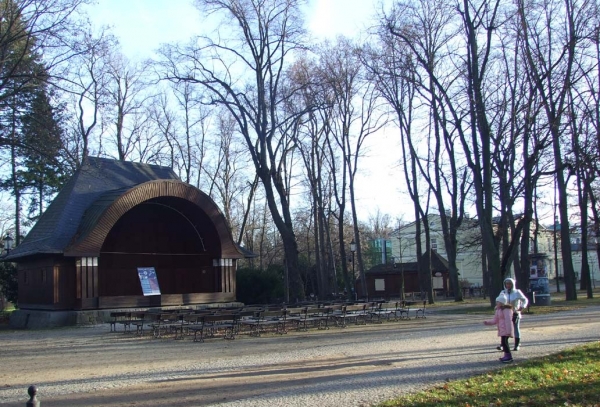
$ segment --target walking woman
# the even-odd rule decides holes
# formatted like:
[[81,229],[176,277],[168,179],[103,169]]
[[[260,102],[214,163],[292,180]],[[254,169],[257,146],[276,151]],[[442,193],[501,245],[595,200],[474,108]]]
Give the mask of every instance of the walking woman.
[[[528,306],[528,300],[521,290],[516,288],[516,280],[510,278],[506,278],[503,283],[504,287],[500,294],[505,295],[508,301],[504,307],[512,309],[513,312],[512,319],[514,327],[514,335],[515,343],[513,351],[519,351],[521,342],[520,328],[521,312],[523,310]],[[503,351],[502,346],[498,346],[497,349]]]

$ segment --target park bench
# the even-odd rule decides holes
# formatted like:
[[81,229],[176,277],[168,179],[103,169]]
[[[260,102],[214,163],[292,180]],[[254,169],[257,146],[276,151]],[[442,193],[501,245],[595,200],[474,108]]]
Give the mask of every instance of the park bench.
[[245,315],[240,315],[239,321],[239,325],[238,329],[240,332],[244,332],[248,331],[249,336],[260,336],[260,326],[264,318],[264,309],[260,309],[256,310],[245,311]]
[[110,332],[118,332],[117,325],[123,325],[124,332],[128,332],[131,327],[131,323],[132,319],[131,312],[125,311],[117,311],[109,313],[111,318],[109,322],[110,326]]
[[372,306],[371,310],[369,311],[371,318],[371,322],[382,323],[384,319],[388,322],[393,315],[396,321],[396,311],[398,308],[398,302],[384,302],[382,303],[378,303]]
[[192,311],[184,311],[178,310],[177,312],[168,316],[166,320],[163,321],[163,325],[164,331],[174,334],[174,339],[183,339],[188,332],[187,328],[191,324],[197,323],[197,319],[201,314],[196,313]]
[[410,307],[413,302],[405,301],[404,300],[396,303],[397,305],[395,312],[394,312],[396,319],[410,319],[409,312],[410,314]]
[[194,332],[194,342],[204,342],[204,338],[212,338],[221,336],[225,339],[233,340],[238,332],[238,322],[240,318],[240,312],[228,313],[205,315],[200,315],[195,324],[191,324],[187,326],[188,331]]
[[249,329],[249,334],[252,336],[259,336],[265,332],[272,331],[279,334],[288,333],[286,328],[288,311],[280,308],[277,310],[273,310],[257,311],[254,316],[247,318],[240,318],[240,326]]
[[339,309],[335,310],[335,308],[331,316],[336,326],[338,326],[344,328],[348,325],[346,323],[348,315],[347,313],[348,305],[341,305]]
[[153,323],[155,317],[157,313],[148,311],[133,311],[131,315],[130,325],[136,327],[136,334],[141,337],[144,333],[144,328],[148,326],[152,321]]
[[415,319],[420,318],[424,319],[426,318],[425,313],[426,308],[427,300],[423,300],[422,305],[422,307],[417,309],[415,315]]
[[170,333],[177,330],[183,322],[183,315],[171,312],[166,313],[162,313],[152,313],[147,316],[149,320],[148,325],[152,329],[154,338],[160,338],[164,332],[164,334]]
[[331,308],[313,308],[305,307],[301,309],[300,313],[297,318],[298,330],[307,331],[310,326],[316,327],[320,329],[328,329],[328,325],[329,315],[331,312]]
[[367,304],[356,304],[352,305],[344,305],[340,314],[336,315],[334,312],[334,317],[337,325],[342,327],[346,327],[348,322],[353,322],[356,324],[362,323],[365,324],[368,316]]
[[354,320],[355,324],[366,324],[369,317],[368,311],[370,306],[366,303],[358,304],[354,304],[349,307],[349,313],[350,317]]

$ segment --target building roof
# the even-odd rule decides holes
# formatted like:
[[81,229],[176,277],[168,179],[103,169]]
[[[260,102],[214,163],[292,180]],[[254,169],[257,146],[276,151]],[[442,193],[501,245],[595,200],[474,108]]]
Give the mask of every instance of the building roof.
[[[112,200],[131,187],[153,180],[179,180],[178,176],[169,167],[94,157],[87,157],[80,167],[62,189],[22,242],[4,260],[10,260],[38,254],[61,254],[70,243],[78,230],[84,214],[93,204],[102,206],[102,202],[107,203],[105,199],[98,199],[104,197]],[[95,220],[88,217],[87,223]]]
[[[375,265],[364,273],[366,274],[397,274],[403,272],[418,272],[418,262],[407,262],[405,263],[384,264]],[[434,250],[432,250],[431,263],[431,272],[448,272],[449,268],[448,261],[440,255]],[[427,268],[429,263],[429,252],[425,252],[420,259],[423,267]]]

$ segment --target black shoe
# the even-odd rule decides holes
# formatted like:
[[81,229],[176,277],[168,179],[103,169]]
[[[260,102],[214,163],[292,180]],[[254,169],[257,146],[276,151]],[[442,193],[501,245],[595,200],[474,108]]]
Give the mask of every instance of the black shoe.
[[520,345],[516,345],[513,349],[513,351],[519,351],[520,349]]
[[498,351],[502,351],[502,347],[501,346],[497,346],[496,348]]

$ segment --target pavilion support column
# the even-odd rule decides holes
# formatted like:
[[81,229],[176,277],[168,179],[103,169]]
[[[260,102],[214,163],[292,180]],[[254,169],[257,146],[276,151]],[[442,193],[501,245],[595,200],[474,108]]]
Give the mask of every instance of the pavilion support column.
[[76,260],[76,264],[77,298],[80,302],[82,308],[92,308],[97,307],[99,293],[98,272],[98,257],[81,257]]
[[215,274],[215,292],[232,293],[235,289],[235,277],[233,261],[232,259],[213,259],[213,267]]

